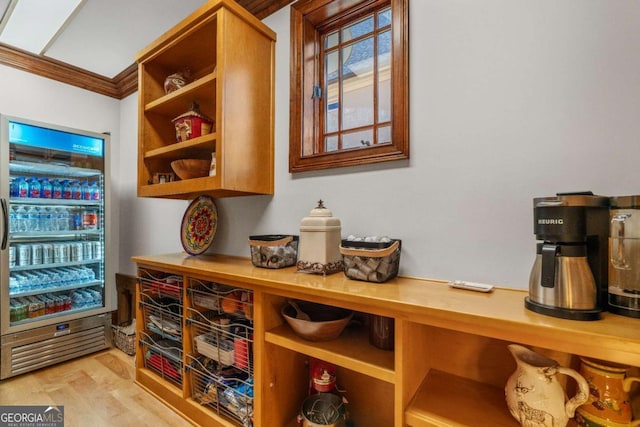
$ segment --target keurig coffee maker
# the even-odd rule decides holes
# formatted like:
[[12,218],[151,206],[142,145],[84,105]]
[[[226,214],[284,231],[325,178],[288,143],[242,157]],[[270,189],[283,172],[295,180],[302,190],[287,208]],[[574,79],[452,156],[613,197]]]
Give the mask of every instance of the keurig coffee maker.
[[532,311],[551,316],[576,320],[597,320],[607,304],[608,275],[609,197],[595,196],[590,192],[582,193],[559,193],[554,197],[534,198],[534,233],[538,241],[536,259],[529,279],[529,295],[525,300],[525,306]]

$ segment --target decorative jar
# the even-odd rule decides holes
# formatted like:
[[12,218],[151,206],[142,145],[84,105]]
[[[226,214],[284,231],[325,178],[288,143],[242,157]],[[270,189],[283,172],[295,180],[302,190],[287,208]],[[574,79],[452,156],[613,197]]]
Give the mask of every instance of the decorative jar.
[[319,274],[332,274],[343,270],[342,254],[340,253],[341,235],[341,224],[339,219],[333,216],[332,212],[324,206],[323,201],[320,200],[317,207],[311,210],[310,215],[302,219],[300,227],[300,234],[299,249],[297,265],[297,270],[303,272]]

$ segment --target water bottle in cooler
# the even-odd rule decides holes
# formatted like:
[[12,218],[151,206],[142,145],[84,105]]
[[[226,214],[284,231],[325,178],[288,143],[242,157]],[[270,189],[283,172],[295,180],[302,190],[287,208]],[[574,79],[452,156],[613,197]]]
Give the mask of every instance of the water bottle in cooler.
[[71,221],[71,229],[74,230],[81,230],[83,226],[82,221],[82,211],[79,209],[74,209],[70,211]]
[[76,180],[75,180],[71,182],[72,199],[77,200],[82,200],[82,191],[80,183]]
[[18,178],[10,178],[10,197],[19,197],[18,180]]
[[69,230],[70,225],[69,208],[62,206],[57,209],[57,231],[65,231]]
[[51,208],[43,207],[39,207],[39,228],[41,232],[52,231],[52,216],[53,216]]
[[40,197],[43,198],[52,198],[52,185],[48,178],[47,179],[46,177],[41,179],[40,183],[41,187]]
[[36,206],[32,206],[27,209],[27,220],[28,224],[27,227],[27,231],[32,232],[36,232],[40,231],[39,222],[39,210]]
[[17,188],[18,186],[18,197],[22,197],[24,198],[28,197],[29,193],[29,186],[27,182],[24,177],[23,178],[22,176],[18,178]]
[[62,186],[61,182],[57,179],[55,179],[51,181],[52,187],[52,198],[57,199],[61,199],[63,198],[62,193]]
[[17,222],[17,212],[18,208],[16,205],[12,205],[10,209],[9,216],[9,228],[10,232],[16,232],[18,231]]
[[101,200],[102,198],[102,192],[98,182],[96,181],[94,182],[93,182],[91,186],[92,200]]
[[25,232],[27,231],[28,223],[28,216],[27,211],[23,205],[19,205],[16,211],[16,231],[19,232]]
[[91,200],[92,198],[92,194],[91,187],[88,181],[89,180],[84,180],[81,185],[82,197],[83,200]]
[[35,178],[30,178],[28,181],[28,197],[33,198],[40,198],[41,190],[41,185],[39,181]]

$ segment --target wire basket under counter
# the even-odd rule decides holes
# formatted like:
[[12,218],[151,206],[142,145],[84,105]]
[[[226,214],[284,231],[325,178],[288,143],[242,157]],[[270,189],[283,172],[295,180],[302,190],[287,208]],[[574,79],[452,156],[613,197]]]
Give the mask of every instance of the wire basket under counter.
[[187,294],[190,299],[191,306],[212,311],[218,314],[228,315],[230,317],[243,318],[249,320],[253,320],[253,291],[246,289],[232,287],[212,282],[208,282],[195,279],[190,279],[190,286],[187,291]]
[[244,372],[233,367],[222,367],[216,362],[204,356],[197,356],[187,355],[187,363],[186,372],[190,379],[192,397],[194,401],[208,407],[216,413],[227,417],[245,427],[251,427],[253,423],[253,377]]
[[158,374],[162,378],[178,386],[182,385],[184,367],[183,362],[183,352],[180,343],[164,338],[156,334],[147,333],[143,331],[140,335],[139,343],[143,348],[144,366]]
[[143,269],[139,269],[138,273],[138,277],[141,295],[146,298],[159,299],[174,299],[177,303],[182,304],[183,296],[183,281],[182,276],[159,272],[151,271]]
[[222,366],[232,366],[252,376],[253,372],[253,323],[245,319],[230,318],[213,310],[202,312],[187,308],[187,322],[193,341],[193,348],[197,353],[210,359]]
[[182,342],[183,330],[182,319],[183,307],[179,304],[171,302],[171,298],[167,301],[142,298],[140,304],[142,309],[145,329],[163,338],[170,339],[177,342]]

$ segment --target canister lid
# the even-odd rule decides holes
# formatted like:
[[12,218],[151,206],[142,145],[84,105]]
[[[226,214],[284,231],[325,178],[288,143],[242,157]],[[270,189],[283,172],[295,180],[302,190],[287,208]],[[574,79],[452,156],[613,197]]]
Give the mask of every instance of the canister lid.
[[611,197],[611,209],[622,208],[633,208],[635,209],[640,208],[640,195],[631,195],[627,196],[617,196]]
[[340,227],[340,222],[339,218],[333,217],[332,211],[325,207],[323,201],[319,199],[318,205],[310,211],[310,216],[303,218],[301,222],[301,230],[312,230],[319,231],[319,228],[326,227],[331,228]]

